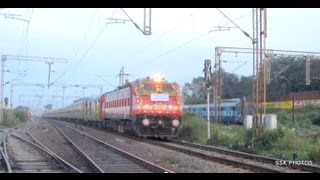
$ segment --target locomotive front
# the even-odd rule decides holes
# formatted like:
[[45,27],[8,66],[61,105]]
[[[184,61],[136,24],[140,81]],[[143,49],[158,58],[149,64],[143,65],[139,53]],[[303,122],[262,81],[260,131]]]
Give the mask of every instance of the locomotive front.
[[170,83],[163,79],[155,79],[148,78],[136,82],[132,84],[132,93],[133,91],[131,114],[134,114],[136,117],[136,131],[139,136],[150,137],[173,137],[177,135],[177,131],[180,124],[181,119],[182,115],[182,102],[179,85],[175,83]]

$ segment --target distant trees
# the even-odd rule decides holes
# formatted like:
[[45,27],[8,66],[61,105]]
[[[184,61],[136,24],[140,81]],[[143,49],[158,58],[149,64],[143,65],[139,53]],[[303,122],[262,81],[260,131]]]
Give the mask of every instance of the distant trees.
[[51,110],[52,108],[52,104],[48,104],[46,105],[45,106],[46,111],[47,110]]
[[206,91],[204,77],[196,77],[195,79],[194,77],[191,83],[186,83],[183,88],[182,91],[182,92],[185,102],[183,103],[188,104],[196,104],[205,103],[206,101],[205,102]]
[[278,100],[282,98],[289,93],[292,92],[311,91],[320,90],[320,60],[318,59],[311,61],[311,81],[310,85],[306,85],[306,63],[305,58],[299,57],[300,58],[294,57],[279,57],[273,59],[271,65],[271,82],[268,86],[267,99],[271,101]]
[[[245,96],[249,96],[252,91],[252,78],[251,76],[247,77],[243,76],[239,77],[235,74],[226,72],[222,69],[222,76],[221,74],[222,80],[222,98],[226,99],[233,98],[237,98]],[[184,99],[184,103],[187,104],[195,104],[206,103],[206,90],[205,86],[204,77],[199,77],[193,78],[192,82],[190,83],[185,83],[182,92]],[[215,76],[215,72],[212,75],[212,80],[214,80]]]
[[[280,100],[286,95],[291,92],[312,91],[316,90],[320,90],[320,60],[318,59],[312,60],[311,65],[311,84],[307,86],[305,81],[306,69],[305,58],[299,57],[276,57],[271,60],[271,79],[270,84],[267,85],[267,101],[275,101]],[[221,73],[222,89],[222,99],[239,98],[245,96],[252,96],[252,88],[253,80],[252,76],[239,76],[233,73],[224,72],[223,68]],[[184,104],[197,104],[206,102],[206,93],[204,77],[194,77],[191,83],[185,83],[182,92],[184,99]],[[215,72],[212,75],[213,82],[215,78]]]

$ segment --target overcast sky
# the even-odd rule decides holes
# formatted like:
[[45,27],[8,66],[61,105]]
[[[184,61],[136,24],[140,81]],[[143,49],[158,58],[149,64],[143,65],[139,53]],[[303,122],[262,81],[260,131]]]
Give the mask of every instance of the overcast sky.
[[[251,47],[251,40],[238,29],[216,9],[200,9],[196,8],[178,9],[152,8],[152,34],[148,36],[141,33],[131,22],[111,24],[108,18],[129,19],[120,8],[100,9],[58,9],[23,9],[7,8],[0,10],[0,54],[5,55],[16,55],[61,58],[68,58],[68,63],[56,63],[52,64],[51,81],[55,84],[103,85],[103,91],[111,91],[117,86],[119,81],[116,76],[123,65],[126,73],[130,74],[129,81],[155,74],[163,75],[167,80],[178,82],[181,86],[187,82],[191,82],[193,77],[202,76],[203,63],[205,59],[214,60],[214,50],[216,46]],[[313,51],[319,51],[319,41],[320,24],[316,23],[320,16],[319,9],[270,9],[267,14],[268,29],[267,48],[290,50]],[[5,73],[5,82],[16,83],[37,83],[46,84],[48,80],[48,65],[43,62],[8,61],[5,64],[5,69],[9,71]],[[18,86],[14,88],[13,104],[16,108],[20,101],[23,105],[29,105],[36,109],[40,109],[46,104],[54,101],[56,107],[62,106],[62,100],[57,96],[62,96],[62,88],[49,88]],[[252,67],[251,56],[233,55],[226,55],[221,58],[230,62],[223,63],[223,68],[239,75],[252,75]],[[252,31],[252,9],[229,9],[221,8],[220,10],[251,35]],[[66,88],[65,93],[67,101],[65,105],[70,104],[76,97],[99,95],[99,89]],[[123,9],[142,29],[143,27],[143,8]],[[29,24],[25,21],[9,18],[5,18],[4,14],[16,14],[15,18],[29,20]],[[10,97],[10,84],[6,84],[4,96]],[[231,29],[223,31],[217,31],[217,26],[227,26]],[[44,95],[44,99],[31,97],[35,95]]]

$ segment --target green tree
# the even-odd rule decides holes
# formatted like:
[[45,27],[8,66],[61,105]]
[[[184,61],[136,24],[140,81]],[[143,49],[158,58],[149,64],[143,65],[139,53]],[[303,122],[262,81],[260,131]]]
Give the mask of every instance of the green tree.
[[194,104],[205,103],[206,101],[205,102],[206,91],[204,77],[198,77],[193,79],[191,83],[186,83],[183,88],[182,92],[185,102],[183,103],[188,104]]
[[[239,98],[245,96],[249,96],[252,91],[252,76],[247,77],[243,76],[240,77],[235,74],[226,72],[222,69],[221,75],[222,89],[222,98],[224,99],[235,98]],[[204,77],[199,77],[193,78],[193,79],[191,83],[186,83],[183,88],[182,93],[184,97],[185,102],[183,103],[188,104],[193,104],[206,103],[206,90],[205,86]],[[212,84],[214,84],[215,74],[216,73],[212,73]]]

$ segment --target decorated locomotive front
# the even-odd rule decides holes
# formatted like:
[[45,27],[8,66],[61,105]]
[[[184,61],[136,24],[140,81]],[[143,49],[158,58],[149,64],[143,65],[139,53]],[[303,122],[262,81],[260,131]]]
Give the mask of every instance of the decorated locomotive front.
[[170,83],[163,78],[159,79],[152,78],[148,78],[134,82],[132,85],[132,90],[133,94],[132,98],[133,102],[132,103],[131,114],[135,115],[136,119],[135,124],[138,135],[142,136],[167,137],[172,137],[177,135],[177,131],[181,121],[182,111],[180,89],[179,85],[175,83]]

